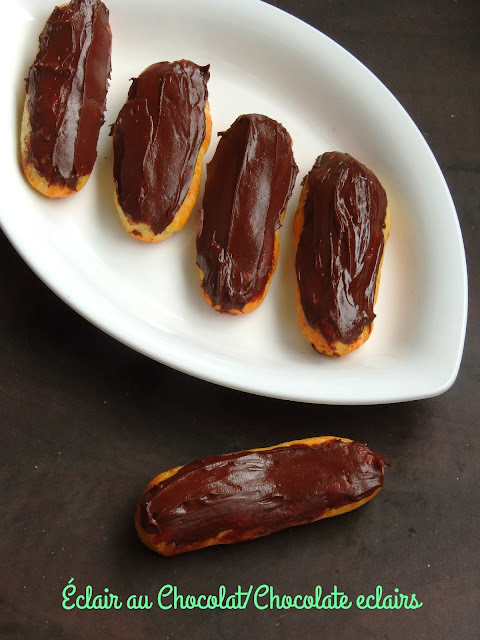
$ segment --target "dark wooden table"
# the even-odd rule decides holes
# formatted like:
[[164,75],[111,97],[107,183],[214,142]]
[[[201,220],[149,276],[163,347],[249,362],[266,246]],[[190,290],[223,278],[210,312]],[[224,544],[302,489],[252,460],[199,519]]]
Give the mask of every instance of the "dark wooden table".
[[[480,3],[476,0],[303,0],[280,0],[274,4],[319,28],[364,62],[400,100],[422,131],[441,165],[455,201],[465,240],[470,284],[469,324],[462,366],[454,387],[439,398],[396,405],[352,407],[314,406],[252,396],[202,382],[155,363],[111,339],[68,308],[26,266],[3,235],[0,239],[0,529],[0,639],[183,639],[293,638],[390,639],[474,639],[480,637],[479,464],[480,257],[478,235],[480,194]],[[370,443],[391,461],[385,490],[366,508],[348,515],[232,547],[219,547],[166,560],[143,548],[132,527],[133,507],[146,482],[160,471],[207,454],[267,445],[326,432]],[[329,592],[334,586],[352,596],[371,593],[381,584],[385,593],[415,593],[424,606],[415,610],[329,610],[163,611],[156,606],[146,611],[83,611],[62,609],[62,590],[72,576],[80,592],[89,584],[99,594],[106,587],[124,599],[132,593],[153,596],[163,584],[177,585],[180,594],[215,594],[223,583],[229,591],[267,583],[279,594],[311,593],[318,584]]]

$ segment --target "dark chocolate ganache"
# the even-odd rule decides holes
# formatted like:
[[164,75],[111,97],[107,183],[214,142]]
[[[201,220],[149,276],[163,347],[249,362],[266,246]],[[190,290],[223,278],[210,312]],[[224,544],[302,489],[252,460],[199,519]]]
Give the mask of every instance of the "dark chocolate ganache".
[[378,274],[384,247],[384,234],[387,200],[385,191],[373,172],[346,153],[328,152],[318,158],[306,178],[306,198],[304,206],[304,223],[296,253],[296,270],[301,302],[305,316],[311,327],[319,329],[329,345],[338,340],[347,344],[354,342],[375,317],[373,309]]
[[128,94],[128,99],[119,114],[113,130],[114,160],[114,177],[119,204],[126,216],[134,222],[149,225],[155,234],[160,234],[172,221],[186,196],[193,178],[198,155],[206,134],[206,124],[205,109],[208,98],[207,84],[209,77],[209,65],[202,67],[188,60],[172,62],[159,62],[148,67],[133,81]]
[[252,532],[256,536],[273,532],[292,525],[312,521],[322,516],[327,510],[362,500],[383,486],[383,459],[363,444],[333,439],[318,445],[295,444],[259,451],[245,451],[223,455],[206,457],[181,467],[177,473],[148,490],[139,502],[142,527],[146,533],[157,534],[155,542],[171,543],[180,546],[214,538],[222,532],[228,531],[222,542],[234,542]]
[[34,166],[37,172],[52,185],[67,186],[74,191],[79,177],[90,175],[96,159],[99,132],[104,120],[108,84],[111,68],[111,37],[108,8],[99,0],[72,0],[68,5],[55,8],[39,37],[39,50],[26,80],[27,104],[32,131],[27,142],[27,158]]
[[274,268],[274,235],[281,225],[281,219],[293,189],[298,170],[294,160],[290,135],[282,125],[264,115],[252,114],[240,116],[226,132],[220,133],[221,137],[214,156],[207,168],[207,177],[197,241],[197,263],[203,274],[203,288],[215,307],[222,311],[239,310],[263,293]]

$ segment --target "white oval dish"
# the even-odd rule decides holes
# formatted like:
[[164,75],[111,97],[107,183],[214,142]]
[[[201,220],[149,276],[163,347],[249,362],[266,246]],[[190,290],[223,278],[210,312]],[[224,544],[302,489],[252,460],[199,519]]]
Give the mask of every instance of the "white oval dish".
[[[97,163],[87,187],[72,198],[52,202],[35,193],[24,180],[18,160],[19,120],[24,98],[24,79],[35,54],[40,31],[51,10],[43,0],[10,0],[6,5],[9,28],[2,42],[11,64],[4,71],[5,100],[0,103],[0,124],[4,146],[0,162],[5,189],[0,206],[0,220],[4,231],[26,262],[63,300],[104,331],[147,356],[202,379],[257,394],[314,403],[363,404],[396,402],[435,396],[447,390],[456,379],[463,349],[467,308],[467,278],[463,242],[453,202],[441,172],[427,144],[406,112],[379,80],[344,49],[308,25],[258,0],[231,3],[220,0],[108,1],[113,35],[112,74],[105,125],[100,135]],[[213,123],[212,143],[206,161],[214,154],[217,132],[226,129],[240,113],[262,112],[282,122],[294,139],[294,152],[300,173],[280,237],[280,261],[267,298],[258,310],[244,317],[223,316],[212,310],[202,297],[195,265],[195,238],[199,206],[184,230],[165,242],[150,246],[130,238],[120,225],[113,202],[112,151],[108,130],[125,100],[131,78],[155,61],[184,58],[211,65],[209,92]],[[387,245],[373,335],[363,348],[341,359],[330,359],[315,353],[300,333],[296,321],[294,259],[291,225],[302,179],[318,155],[329,150],[347,151],[375,171],[388,193],[392,220],[391,236]]]

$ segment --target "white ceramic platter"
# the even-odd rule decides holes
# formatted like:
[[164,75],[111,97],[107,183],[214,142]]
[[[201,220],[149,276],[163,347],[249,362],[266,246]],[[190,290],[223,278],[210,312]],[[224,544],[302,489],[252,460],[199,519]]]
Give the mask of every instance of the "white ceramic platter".
[[[38,36],[52,8],[45,0],[9,0],[5,5],[8,28],[2,37],[3,58],[11,62],[2,69],[4,96],[0,104],[2,194],[0,220],[5,233],[31,268],[66,302],[101,329],[145,355],[187,373],[226,386],[268,396],[317,403],[358,404],[397,402],[437,395],[448,389],[457,375],[464,342],[467,301],[467,284],[464,250],[456,212],[440,169],[419,131],[393,96],[365,67],[334,42],[302,22],[256,0],[233,2],[226,0],[109,0],[113,38],[112,73],[106,122],[112,124],[125,100],[131,78],[155,61],[185,58],[212,66],[209,92],[214,134],[206,160],[211,159],[217,143],[216,133],[229,127],[240,113],[262,112],[283,123],[293,138],[295,156],[300,172],[281,234],[280,260],[269,294],[260,309],[243,317],[222,316],[211,309],[201,295],[195,264],[195,239],[199,206],[185,228],[166,242],[149,246],[128,236],[119,223],[112,199],[112,147],[107,124],[101,130],[96,167],[86,188],[72,198],[51,202],[28,187],[19,168],[18,137],[26,74],[36,52]],[[353,354],[334,360],[316,354],[300,333],[296,321],[292,215],[299,197],[300,181],[320,153],[330,150],[347,151],[374,170],[387,190],[393,223],[386,251],[374,331],[368,343]]]

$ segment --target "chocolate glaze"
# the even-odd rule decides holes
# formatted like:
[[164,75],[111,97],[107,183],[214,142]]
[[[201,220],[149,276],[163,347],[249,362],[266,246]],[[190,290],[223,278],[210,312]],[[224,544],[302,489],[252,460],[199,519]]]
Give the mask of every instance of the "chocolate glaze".
[[163,542],[182,546],[216,537],[222,532],[229,531],[221,542],[232,542],[273,532],[289,526],[317,519],[327,511],[366,498],[383,485],[383,458],[360,443],[346,443],[332,437],[331,441],[315,445],[295,444],[259,451],[245,451],[223,455],[206,457],[181,467],[177,473],[146,491],[140,502],[141,525],[146,533],[156,534],[155,544]]
[[113,130],[114,160],[114,177],[119,203],[125,215],[133,221],[149,225],[155,234],[161,233],[172,221],[183,202],[191,183],[198,155],[206,133],[205,107],[208,98],[207,83],[209,76],[209,65],[201,67],[187,60],[174,62],[161,62],[151,65],[133,80],[128,95],[128,100],[121,110]]
[[307,192],[304,208],[304,223],[298,246],[296,258],[296,270],[301,302],[305,316],[310,326],[321,331],[329,345],[338,340],[346,344],[354,342],[375,317],[373,310],[377,278],[384,247],[384,235],[387,201],[384,189],[374,174],[366,167],[348,154],[336,152],[328,152],[319,157],[307,177]]
[[274,233],[281,225],[281,216],[286,207],[294,186],[298,170],[294,160],[290,135],[281,124],[263,115],[253,114],[240,116],[227,131],[219,134],[221,138],[214,156],[207,168],[207,178],[197,242],[197,263],[204,275],[202,286],[214,305],[219,306],[221,311],[240,310],[248,303],[263,293],[274,267]]
[[39,50],[26,80],[27,102],[32,131],[28,144],[28,159],[40,175],[46,178],[49,184],[62,185],[75,189],[79,177],[91,174],[96,158],[96,150],[99,132],[103,123],[110,70],[111,36],[108,10],[100,0],[72,0],[67,6],[54,9],[39,38]]

